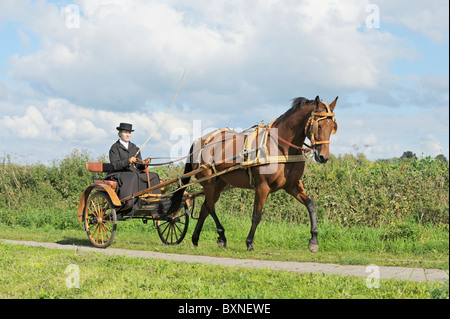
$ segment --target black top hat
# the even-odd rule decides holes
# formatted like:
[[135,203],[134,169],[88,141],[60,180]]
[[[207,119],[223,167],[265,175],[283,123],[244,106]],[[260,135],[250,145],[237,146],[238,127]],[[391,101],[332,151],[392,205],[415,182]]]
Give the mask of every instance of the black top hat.
[[120,131],[120,130],[124,130],[132,132],[135,130],[132,130],[132,124],[126,123],[120,123],[119,127],[116,127],[116,129]]

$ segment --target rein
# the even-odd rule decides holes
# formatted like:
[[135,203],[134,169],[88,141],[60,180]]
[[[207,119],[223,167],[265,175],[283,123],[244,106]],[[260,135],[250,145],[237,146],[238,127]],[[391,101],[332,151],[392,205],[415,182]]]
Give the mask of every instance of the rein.
[[[301,151],[305,153],[311,152],[315,145],[328,144],[331,142],[329,141],[316,141],[315,137],[318,133],[318,126],[320,121],[331,118],[334,122],[334,126],[331,134],[335,134],[337,130],[337,123],[335,119],[335,114],[331,112],[330,108],[328,104],[322,101],[325,106],[326,110],[321,112],[312,112],[309,118],[305,127],[305,135],[308,136],[308,132],[310,132],[311,138],[311,145],[304,143],[307,148],[296,145],[284,139],[274,132],[270,131],[272,124],[276,121],[273,121],[267,125],[262,125],[267,132],[274,138],[280,141],[293,148]],[[202,150],[197,150],[183,157],[178,158],[174,160],[166,162],[154,164],[147,163],[143,161],[138,161],[142,164],[149,166],[161,166],[175,163],[183,160],[190,157],[192,155],[197,152],[199,152]],[[256,125],[242,132],[246,132],[253,128],[258,127],[258,125]],[[150,159],[166,159],[162,157],[159,158],[155,157]]]
[[307,153],[312,151],[312,149],[308,148],[301,147],[293,144],[282,138],[275,133],[270,131],[270,127],[267,127],[266,130],[270,132],[270,136],[271,135],[275,138],[276,138],[289,146]]

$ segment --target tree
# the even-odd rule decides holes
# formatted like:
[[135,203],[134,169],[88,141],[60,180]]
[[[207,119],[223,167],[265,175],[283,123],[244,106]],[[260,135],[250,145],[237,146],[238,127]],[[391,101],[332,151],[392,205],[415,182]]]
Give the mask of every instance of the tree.
[[435,160],[440,161],[446,163],[448,163],[448,161],[446,157],[442,154],[440,154],[436,156],[435,159]]
[[405,160],[417,160],[417,158],[416,154],[410,151],[405,151],[407,152],[404,152],[400,159]]

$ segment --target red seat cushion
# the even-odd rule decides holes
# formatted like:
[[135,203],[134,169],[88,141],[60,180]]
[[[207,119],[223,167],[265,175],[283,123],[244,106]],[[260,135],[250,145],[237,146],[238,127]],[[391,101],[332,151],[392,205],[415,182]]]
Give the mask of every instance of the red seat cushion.
[[86,167],[88,171],[93,172],[109,172],[113,170],[112,166],[110,163],[92,162],[86,162]]

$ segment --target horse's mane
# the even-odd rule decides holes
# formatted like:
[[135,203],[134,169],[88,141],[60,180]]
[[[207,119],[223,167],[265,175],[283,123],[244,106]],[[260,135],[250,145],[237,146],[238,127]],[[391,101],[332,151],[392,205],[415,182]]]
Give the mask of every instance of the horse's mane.
[[293,101],[290,109],[276,119],[276,121],[277,123],[284,120],[288,118],[294,113],[299,110],[306,104],[310,104],[314,103],[314,100],[310,100],[304,97],[298,97],[291,100]]

